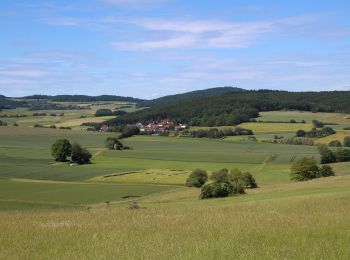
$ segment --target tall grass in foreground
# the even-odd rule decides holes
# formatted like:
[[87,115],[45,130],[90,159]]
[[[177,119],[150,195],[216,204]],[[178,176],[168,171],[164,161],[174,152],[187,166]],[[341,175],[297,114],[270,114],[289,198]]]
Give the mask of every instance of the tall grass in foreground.
[[235,259],[239,258],[258,259],[350,259],[350,253],[350,194],[346,193],[327,194],[237,203],[211,204],[194,207],[150,207],[134,210],[112,205],[85,211],[70,210],[60,211],[5,212],[0,213],[0,259],[47,259],[51,258],[62,259],[210,259]]

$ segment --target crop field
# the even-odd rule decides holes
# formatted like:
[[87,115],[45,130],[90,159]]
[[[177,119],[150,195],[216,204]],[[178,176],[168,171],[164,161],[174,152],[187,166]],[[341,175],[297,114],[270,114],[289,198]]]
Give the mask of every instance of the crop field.
[[350,125],[350,114],[336,113],[316,113],[301,111],[270,111],[268,112],[260,112],[261,117],[258,118],[259,121],[267,121],[274,122],[272,121],[283,122],[289,122],[290,120],[294,120],[298,122],[305,120],[306,123],[310,123],[314,120],[316,120],[327,123],[348,124]]
[[239,127],[243,128],[250,129],[255,133],[259,134],[264,133],[264,134],[273,133],[277,134],[280,133],[291,132],[295,133],[299,129],[303,130],[308,131],[312,129],[312,125],[307,123],[306,124],[302,123],[258,123],[253,122],[251,123],[244,123],[239,125]]
[[[26,117],[21,117],[17,118],[15,117],[1,118],[2,122],[6,122],[10,125],[16,123],[21,126],[32,126],[36,124],[47,126],[55,125],[58,127],[62,126],[65,127],[70,127],[81,128],[79,127],[82,123],[89,122],[101,122],[114,117],[113,116],[99,117],[93,116],[98,109],[109,109],[114,110],[121,107],[130,106],[127,108],[122,108],[127,112],[133,112],[137,110],[136,105],[132,103],[122,102],[112,102],[110,103],[102,102],[82,103],[68,102],[51,102],[53,103],[68,106],[70,105],[84,107],[87,109],[75,110],[40,110],[30,111],[26,108],[20,108],[0,111],[0,115],[4,115],[4,114],[12,116],[17,115],[26,115]],[[46,116],[33,116],[33,113],[46,113]],[[56,114],[56,116],[51,116],[51,114]],[[63,113],[63,116],[59,115]]]
[[341,142],[342,143],[344,139],[344,137],[349,136],[350,136],[350,130],[344,130],[340,131],[337,131],[336,134],[335,134],[325,137],[317,139],[316,143],[325,144],[327,144],[332,141],[337,140]]
[[61,182],[39,181],[20,179],[10,180],[0,180],[0,187],[1,191],[0,202],[0,209],[3,209],[17,203],[26,204],[33,208],[44,205],[50,208],[61,207],[69,207],[80,206],[108,201],[117,201],[131,197],[133,198],[147,195],[171,189],[175,187],[156,185],[141,185],[133,184],[129,185],[107,184],[78,183],[76,182]]

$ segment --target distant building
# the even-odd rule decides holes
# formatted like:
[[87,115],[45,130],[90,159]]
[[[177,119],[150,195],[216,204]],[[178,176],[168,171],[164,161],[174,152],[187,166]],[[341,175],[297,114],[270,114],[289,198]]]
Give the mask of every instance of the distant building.
[[100,131],[108,131],[109,127],[108,125],[103,125],[100,127]]
[[171,131],[181,131],[187,128],[188,127],[184,124],[180,124],[176,125],[175,122],[171,121],[168,119],[163,119],[165,120],[157,121],[153,121],[145,123],[146,124],[141,123],[137,123],[136,126],[141,130],[139,131],[143,133],[158,134],[163,133]]

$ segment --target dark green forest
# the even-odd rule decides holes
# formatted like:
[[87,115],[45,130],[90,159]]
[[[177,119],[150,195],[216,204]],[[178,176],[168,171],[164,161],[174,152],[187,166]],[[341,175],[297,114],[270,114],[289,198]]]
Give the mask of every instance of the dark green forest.
[[27,96],[22,98],[25,99],[46,100],[47,100],[55,102],[88,102],[107,101],[111,101],[130,102],[135,103],[143,101],[142,99],[139,99],[131,97],[127,97],[111,95],[90,96],[84,95],[58,95],[54,96],[44,95],[31,95],[33,96]]
[[259,112],[263,111],[290,110],[296,110],[318,112],[350,112],[350,91],[316,92],[294,92],[262,90],[256,91],[235,91],[219,96],[202,96],[198,93],[191,98],[177,99],[171,101],[167,98],[163,98],[163,102],[158,101],[158,105],[153,105],[149,108],[112,119],[106,122],[108,125],[115,125],[132,124],[138,122],[156,121],[162,119],[168,118],[183,123],[195,126],[211,126],[234,125],[249,121],[259,116]]

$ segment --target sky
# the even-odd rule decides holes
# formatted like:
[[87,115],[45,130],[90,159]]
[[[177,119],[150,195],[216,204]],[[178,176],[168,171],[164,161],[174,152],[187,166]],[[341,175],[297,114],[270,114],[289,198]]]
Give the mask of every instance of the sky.
[[272,1],[224,0],[70,0],[0,0],[0,94],[13,97],[35,94],[77,94],[96,95],[105,94],[127,96],[150,99],[166,95],[213,87],[232,86],[248,89],[275,89],[300,91],[350,90],[350,1],[296,0]]

